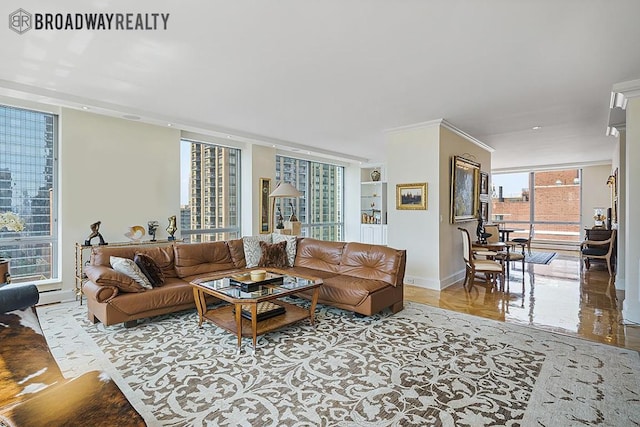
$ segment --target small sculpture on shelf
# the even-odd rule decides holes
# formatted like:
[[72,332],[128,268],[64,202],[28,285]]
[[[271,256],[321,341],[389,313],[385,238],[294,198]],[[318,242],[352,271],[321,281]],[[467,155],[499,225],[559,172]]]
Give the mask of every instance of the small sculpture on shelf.
[[98,221],[90,225],[91,233],[87,238],[84,243],[85,246],[90,246],[91,244],[91,240],[96,237],[100,238],[99,239],[99,245],[106,245],[108,244],[104,241],[103,237],[99,231],[100,226],[102,221]]
[[148,221],[148,233],[151,237],[151,241],[156,241],[156,231],[159,226],[159,225],[158,221]]
[[284,222],[283,224],[284,219],[280,208],[279,206],[277,209],[277,216],[276,218],[277,222],[276,229],[284,229]]
[[370,174],[372,181],[380,181],[381,177],[381,174],[379,170],[375,169],[370,173]]
[[133,242],[139,242],[141,239],[145,234],[145,230],[143,226],[137,225],[129,227],[130,228],[128,232],[123,235],[128,238]]
[[176,215],[173,215],[168,218],[169,224],[166,230],[169,235],[168,240],[171,241],[175,240],[175,239],[174,235],[177,230],[177,224]]

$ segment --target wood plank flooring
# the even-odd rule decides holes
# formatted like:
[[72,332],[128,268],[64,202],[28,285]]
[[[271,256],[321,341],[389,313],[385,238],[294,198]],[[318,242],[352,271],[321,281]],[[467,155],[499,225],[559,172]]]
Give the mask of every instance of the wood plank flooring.
[[622,316],[623,291],[616,291],[614,282],[609,276],[604,264],[592,264],[590,270],[581,269],[577,252],[561,252],[548,265],[526,264],[524,273],[520,262],[512,263],[508,280],[509,292],[502,293],[476,281],[470,292],[465,291],[461,281],[439,292],[405,284],[405,299],[446,309],[501,321],[536,327],[593,341],[640,351],[640,325],[625,325]]

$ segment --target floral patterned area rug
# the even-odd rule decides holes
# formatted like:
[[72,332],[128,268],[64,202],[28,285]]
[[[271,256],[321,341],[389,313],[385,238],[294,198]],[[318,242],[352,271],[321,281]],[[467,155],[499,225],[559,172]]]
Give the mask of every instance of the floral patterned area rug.
[[65,374],[73,375],[99,367],[110,374],[150,425],[183,426],[390,426],[405,425],[479,426],[638,425],[640,421],[640,359],[637,352],[594,343],[539,330],[489,320],[410,302],[396,315],[386,312],[370,317],[361,317],[338,309],[319,306],[314,327],[305,321],[260,337],[256,353],[250,349],[250,339],[243,339],[248,351],[236,354],[236,337],[208,322],[198,329],[195,310],[143,320],[137,327],[92,325],[86,318],[86,308],[73,302],[38,308],[40,319],[55,356]]

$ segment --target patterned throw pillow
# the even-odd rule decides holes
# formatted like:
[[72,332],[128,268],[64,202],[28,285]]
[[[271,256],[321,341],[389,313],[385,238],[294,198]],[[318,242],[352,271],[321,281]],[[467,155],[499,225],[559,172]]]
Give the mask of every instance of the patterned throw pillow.
[[288,266],[293,267],[295,261],[297,246],[297,236],[287,235],[277,233],[273,233],[272,236],[273,243],[279,243],[283,241],[287,241],[286,250],[288,262]]
[[113,269],[126,275],[130,277],[139,284],[143,287],[147,289],[152,289],[153,287],[148,278],[144,275],[140,269],[132,259],[110,256],[110,263]]
[[148,278],[153,287],[161,286],[164,282],[164,275],[161,269],[158,265],[154,260],[154,259],[147,255],[142,253],[137,253],[134,257],[134,261],[144,275]]
[[272,243],[271,234],[264,234],[266,235],[250,236],[243,236],[244,256],[245,254],[246,267],[249,268],[256,267],[260,259],[262,252],[260,248],[259,242],[262,241],[268,243]]
[[261,241],[259,243],[262,253],[258,266],[263,267],[267,267],[282,268],[287,266],[288,264],[286,249],[287,242],[283,241],[279,243],[271,244]]

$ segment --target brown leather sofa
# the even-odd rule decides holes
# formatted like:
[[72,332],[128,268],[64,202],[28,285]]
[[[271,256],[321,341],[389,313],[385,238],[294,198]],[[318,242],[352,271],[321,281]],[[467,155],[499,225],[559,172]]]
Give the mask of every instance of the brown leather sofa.
[[[247,270],[242,238],[228,241],[186,244],[182,243],[161,247],[136,246],[132,247],[116,247],[102,246],[93,248],[89,267],[84,267],[89,280],[83,284],[83,292],[87,300],[88,316],[93,322],[100,321],[106,325],[124,323],[127,327],[135,325],[135,320],[182,310],[195,308],[192,289],[188,282],[201,277],[223,276]],[[403,283],[407,252],[378,245],[324,241],[308,238],[299,238],[294,266],[286,270],[301,275],[323,278],[324,284],[320,289],[319,303],[327,304],[369,316],[389,306],[394,313],[403,308]],[[143,253],[151,257],[161,269],[165,277],[165,284],[142,292],[129,277],[110,268],[110,257],[115,256],[133,259],[136,253]],[[309,299],[310,295],[300,294]]]
[[[323,279],[323,285],[319,289],[318,303],[330,305],[365,315],[371,315],[389,307],[394,314],[403,309],[403,284],[406,262],[406,251],[383,246],[359,243],[331,242],[301,237],[297,242],[297,249],[294,267],[290,268],[288,272],[318,277]],[[311,292],[299,294],[306,298],[311,299]]]
[[124,418],[127,426],[145,426],[146,424],[115,383],[104,372],[92,371],[71,379],[64,378],[50,350],[41,329],[34,306],[38,301],[38,292],[35,285],[11,285],[0,288],[0,425],[21,427],[81,426],[108,426],[121,425]]

